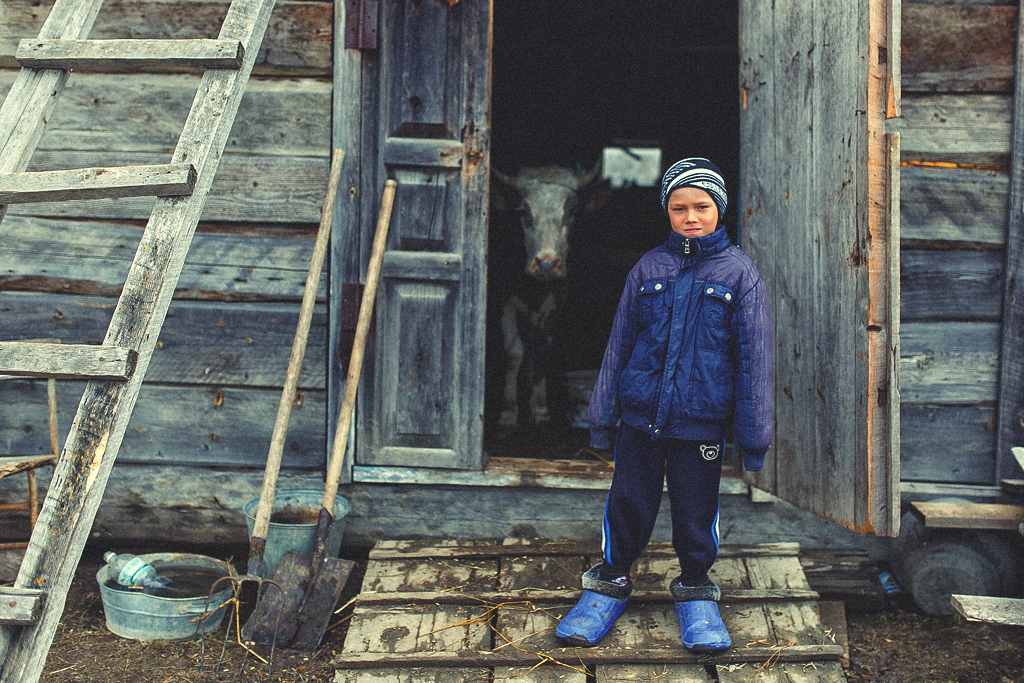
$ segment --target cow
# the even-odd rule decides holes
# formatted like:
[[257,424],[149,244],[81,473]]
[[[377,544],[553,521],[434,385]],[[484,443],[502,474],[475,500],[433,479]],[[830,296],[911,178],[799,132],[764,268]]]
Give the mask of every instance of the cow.
[[[504,200],[513,196],[521,200],[517,210],[526,255],[521,267],[496,261],[507,256],[492,253],[489,262],[489,282],[499,290],[497,303],[501,311],[500,325],[501,342],[505,357],[503,383],[498,424],[503,427],[550,424],[553,419],[548,405],[551,380],[560,373],[553,345],[560,311],[565,298],[568,268],[569,234],[582,213],[596,208],[604,194],[601,183],[593,183],[600,169],[599,165],[590,171],[575,172],[559,166],[525,167],[513,178],[493,169],[493,174],[505,188],[492,188],[492,207],[509,205]],[[491,278],[495,273],[506,273],[506,278]],[[498,241],[492,228],[492,245]]]

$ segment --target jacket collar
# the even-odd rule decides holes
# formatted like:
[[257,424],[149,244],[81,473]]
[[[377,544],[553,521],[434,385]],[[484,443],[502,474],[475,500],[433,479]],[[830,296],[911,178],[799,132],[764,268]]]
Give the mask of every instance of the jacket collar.
[[690,243],[689,254],[703,256],[714,254],[724,250],[731,245],[724,226],[720,224],[712,234],[696,238],[687,238],[677,232],[671,232],[665,248],[673,252],[685,255],[687,252],[685,248],[686,242]]

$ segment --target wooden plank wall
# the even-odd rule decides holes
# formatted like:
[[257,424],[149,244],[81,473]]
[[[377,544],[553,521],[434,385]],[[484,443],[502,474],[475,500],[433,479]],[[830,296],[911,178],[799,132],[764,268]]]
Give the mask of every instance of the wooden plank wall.
[[[330,0],[278,1],[142,391],[117,463],[263,466],[286,370],[329,170],[332,76],[333,4]],[[0,228],[0,339],[47,337],[70,343],[100,343],[154,200],[133,198],[13,206]],[[29,170],[167,162],[194,97],[199,74],[99,74],[75,72],[47,127]],[[230,0],[199,0],[185,4],[176,0],[128,0],[105,3],[90,38],[215,38]],[[325,451],[326,274],[322,283],[285,455],[285,467],[321,468]],[[0,384],[0,453],[20,454],[48,450],[44,383],[8,380]],[[18,71],[13,54],[19,39],[35,37],[53,2],[33,0],[5,0],[0,28],[0,97],[5,97]],[[62,440],[83,389],[81,384],[58,382]]]
[[[279,1],[195,241],[119,462],[259,465],[265,456],[328,172],[330,146],[332,5],[329,0]],[[1013,90],[1016,2],[934,1],[903,2],[902,335],[902,478],[907,481],[995,485],[994,421]],[[54,337],[74,343],[99,342],[152,200],[125,199],[22,206],[11,209],[0,231],[0,338]],[[197,75],[110,75],[74,73],[33,160],[32,169],[166,162],[188,109]],[[185,13],[176,0],[126,0],[104,4],[92,38],[214,37],[229,0],[196,0]],[[315,466],[323,458],[326,309],[320,303],[301,385],[304,405],[292,417],[295,440],[286,451],[287,466]],[[45,390],[30,381],[0,382],[0,450],[27,454],[45,447]],[[35,37],[51,2],[5,0],[0,32],[0,96],[5,96],[15,75],[14,51],[19,39]],[[61,415],[70,417],[78,387],[62,381]]]
[[904,1],[902,7],[902,56],[903,70],[901,300],[901,419],[902,481],[996,486],[995,418],[1009,182],[1017,18],[1017,1]]

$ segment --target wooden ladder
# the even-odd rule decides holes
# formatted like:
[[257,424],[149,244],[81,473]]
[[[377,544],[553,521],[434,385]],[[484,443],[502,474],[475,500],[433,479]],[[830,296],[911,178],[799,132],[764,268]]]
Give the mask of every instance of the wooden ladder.
[[[56,0],[36,40],[22,40],[16,55],[23,67],[0,110],[0,205],[0,221],[9,203],[149,195],[157,198],[102,345],[64,345],[0,342],[0,373],[88,380],[14,586],[0,591],[0,681],[33,683],[39,679],[74,575],[136,400],[274,5],[274,0],[232,0],[217,40],[86,40],[103,0]],[[156,64],[205,68],[205,72],[169,165],[25,173],[49,116],[68,79],[70,69],[127,71]]]

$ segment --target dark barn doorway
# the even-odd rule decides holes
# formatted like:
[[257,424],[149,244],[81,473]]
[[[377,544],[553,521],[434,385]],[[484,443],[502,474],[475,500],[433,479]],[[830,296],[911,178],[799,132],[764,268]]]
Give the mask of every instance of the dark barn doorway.
[[[654,147],[661,149],[662,169],[685,156],[705,156],[720,166],[727,180],[730,205],[722,221],[736,241],[739,159],[738,2],[709,3],[692,0],[653,0],[643,3],[602,0],[494,0],[493,22],[491,166],[510,176],[523,167],[556,164],[572,169],[592,168],[607,146]],[[571,379],[547,382],[551,424],[537,427],[522,420],[514,429],[498,425],[505,364],[501,338],[502,282],[512,282],[521,271],[526,252],[514,213],[492,209],[488,236],[488,305],[484,450],[492,457],[582,458],[589,439],[580,419],[580,396],[572,390],[573,378],[599,367],[626,273],[643,253],[664,241],[670,228],[659,204],[659,187],[627,186],[610,190],[601,208],[582,217],[570,235],[565,295],[551,339],[549,375]],[[492,197],[498,191],[492,175]]]

